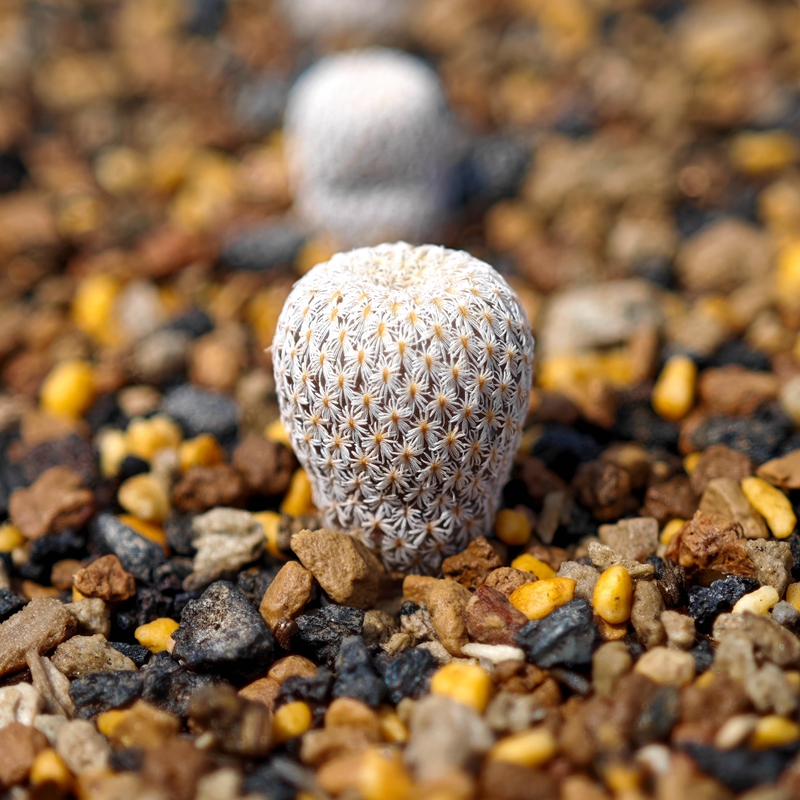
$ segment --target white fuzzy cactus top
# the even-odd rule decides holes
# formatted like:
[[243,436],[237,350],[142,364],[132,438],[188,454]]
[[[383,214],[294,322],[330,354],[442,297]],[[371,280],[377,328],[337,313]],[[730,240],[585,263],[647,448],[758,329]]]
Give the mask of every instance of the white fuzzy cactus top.
[[344,252],[315,267],[295,285],[282,311],[273,344],[274,369],[282,419],[300,461],[311,479],[315,500],[326,525],[353,533],[380,555],[389,570],[436,573],[444,557],[462,550],[471,539],[490,530],[520,437],[528,405],[534,346],[530,326],[515,293],[491,266],[464,253],[433,246],[414,247],[399,243]]

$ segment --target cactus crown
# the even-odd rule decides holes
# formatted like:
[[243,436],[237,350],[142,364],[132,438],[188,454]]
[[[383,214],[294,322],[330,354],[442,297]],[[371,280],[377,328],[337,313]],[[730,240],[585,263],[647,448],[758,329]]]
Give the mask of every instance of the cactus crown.
[[471,539],[489,530],[520,439],[531,385],[533,344],[530,326],[513,290],[491,266],[464,253],[433,246],[414,247],[401,243],[345,252],[314,268],[296,284],[281,313],[272,350],[281,415],[298,457],[312,481],[315,501],[327,525],[354,533],[380,555],[389,569],[435,573],[444,557],[462,549]]

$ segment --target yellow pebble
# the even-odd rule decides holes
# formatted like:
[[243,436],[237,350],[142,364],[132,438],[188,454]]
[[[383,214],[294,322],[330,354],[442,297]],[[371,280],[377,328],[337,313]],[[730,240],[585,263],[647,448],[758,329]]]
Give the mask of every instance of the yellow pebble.
[[544,727],[539,727],[505,737],[492,747],[488,754],[489,760],[508,762],[525,767],[536,768],[548,762],[556,753],[557,743],[551,731]]
[[167,546],[166,537],[163,529],[160,525],[142,520],[134,516],[126,514],[121,514],[118,518],[122,523],[130,527],[138,534],[160,545],[166,550]]
[[163,522],[170,514],[171,507],[169,495],[163,483],[151,474],[145,473],[130,477],[120,485],[118,492],[118,501],[121,507],[136,517],[147,522]]
[[382,749],[370,748],[364,752],[359,769],[357,784],[359,796],[365,800],[403,800],[408,797],[412,787],[412,781],[405,768],[399,754],[391,750],[386,751]]
[[22,546],[26,543],[26,539],[16,527],[11,522],[7,522],[0,525],[0,552],[10,552],[17,548]]
[[535,575],[542,580],[556,577],[556,571],[546,563],[528,553],[523,553],[511,562],[512,567]]
[[264,429],[264,437],[270,441],[282,444],[291,449],[291,443],[285,427],[279,418],[271,423]]
[[532,532],[530,522],[528,518],[524,513],[508,509],[503,509],[498,513],[495,523],[495,534],[499,540],[510,546],[520,546],[524,545],[529,541]]
[[770,715],[760,718],[751,736],[749,743],[751,748],[758,750],[786,745],[796,741],[800,738],[800,727],[794,722],[784,717],[777,715]]
[[289,488],[280,506],[281,512],[294,516],[313,513],[316,511],[312,498],[311,485],[306,472],[301,468],[294,471]]
[[684,457],[683,464],[684,471],[689,475],[694,471],[702,456],[701,452],[693,452]]
[[774,131],[748,131],[737,134],[731,143],[730,152],[731,163],[736,170],[753,175],[759,175],[778,171],[784,169],[796,160],[798,153],[797,140],[787,131],[776,130]]
[[75,290],[71,311],[72,318],[76,326],[82,331],[105,341],[105,334],[113,319],[114,304],[120,289],[119,281],[110,275],[102,274],[94,274],[86,277],[80,281]]
[[527,616],[529,620],[540,619],[546,616],[559,607],[569,602],[573,599],[576,582],[570,578],[552,578],[541,580],[521,586],[512,593],[509,599],[512,605]]
[[654,410],[663,418],[674,421],[680,420],[688,414],[692,407],[694,402],[697,368],[694,361],[689,357],[682,355],[676,355],[668,359],[663,368],[653,389],[651,400]]
[[141,748],[150,750],[162,747],[165,743],[178,734],[181,727],[181,720],[173,714],[160,709],[143,700],[137,700],[131,707],[123,710],[112,710],[102,713],[97,717],[96,724],[99,731],[108,738],[114,748]]
[[747,612],[755,614],[767,614],[772,607],[779,602],[780,597],[776,589],[772,586],[764,585],[758,589],[743,596],[733,606],[732,613],[739,614]]
[[63,760],[53,748],[47,748],[37,755],[30,772],[30,782],[32,786],[38,786],[44,784],[54,784],[64,791],[69,791],[72,785],[73,777]]
[[192,466],[211,466],[225,462],[225,454],[215,437],[210,434],[201,434],[197,437],[182,442],[179,447],[179,462],[181,471],[185,472]]
[[800,581],[789,585],[786,590],[785,598],[796,610],[800,611]]
[[183,438],[180,426],[166,415],[158,414],[148,418],[136,418],[131,421],[126,432],[126,441],[128,453],[149,462],[159,450],[179,446]]
[[778,489],[760,478],[754,477],[748,477],[741,480],[741,488],[750,503],[765,519],[770,529],[776,538],[787,538],[794,530],[796,523],[796,517],[789,499]]
[[91,365],[85,361],[76,359],[62,362],[53,367],[42,384],[40,397],[41,407],[44,411],[54,416],[75,419],[80,418],[89,408],[94,400],[96,393]]
[[666,523],[660,534],[660,543],[664,545],[668,545],[672,539],[681,529],[685,523],[685,520],[675,518]]
[[176,621],[170,618],[159,618],[149,623],[141,626],[135,630],[134,635],[138,642],[154,653],[156,653],[166,650],[171,640],[171,635],[178,629],[179,625]]
[[642,778],[640,771],[635,766],[617,763],[611,765],[604,771],[603,778],[608,788],[614,793],[615,797],[619,797],[623,795],[627,792],[637,792],[641,788]]
[[81,600],[86,599],[84,595],[73,585],[71,592],[72,600],[74,602],[78,602]]
[[272,725],[272,742],[277,745],[302,735],[311,727],[313,719],[311,710],[308,704],[302,701],[294,701],[279,707],[274,713]]
[[406,741],[408,737],[408,730],[394,709],[387,707],[383,707],[379,712],[380,733],[385,741],[395,743],[402,743]]
[[435,672],[431,680],[431,693],[436,695],[445,696],[469,706],[482,714],[490,699],[492,688],[492,681],[488,672],[476,664],[452,662],[445,665]]
[[107,429],[98,434],[96,441],[96,446],[99,453],[100,466],[103,477],[110,478],[117,475],[121,464],[128,453],[125,433],[117,429]]
[[633,599],[633,582],[627,570],[622,565],[615,565],[605,570],[598,579],[593,594],[593,606],[596,613],[605,621],[615,625],[627,622],[630,618]]
[[288,555],[279,550],[278,543],[278,535],[281,519],[281,515],[275,512],[268,511],[254,513],[253,516],[256,520],[261,523],[264,530],[267,543],[266,547],[269,554],[274,557],[283,560],[288,560]]

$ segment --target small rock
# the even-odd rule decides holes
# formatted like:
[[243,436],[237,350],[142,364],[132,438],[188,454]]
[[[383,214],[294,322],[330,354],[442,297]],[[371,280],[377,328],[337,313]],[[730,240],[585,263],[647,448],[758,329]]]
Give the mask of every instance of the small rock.
[[188,383],[166,393],[160,409],[180,424],[188,437],[195,437],[202,433],[210,433],[220,442],[225,442],[233,438],[237,429],[238,410],[235,401],[230,397],[201,390]]
[[398,631],[398,626],[394,618],[386,612],[377,609],[373,609],[366,612],[364,620],[363,631],[364,640],[368,647],[385,643]]
[[106,769],[111,750],[108,744],[101,734],[97,732],[94,724],[86,720],[73,720],[62,725],[57,734],[55,748],[58,754],[72,773],[80,777],[84,772]]
[[775,622],[787,628],[796,632],[800,621],[800,612],[792,605],[784,600],[776,604],[772,610],[772,617]]
[[3,622],[23,608],[28,601],[15,593],[8,588],[0,588],[0,622]]
[[634,668],[634,672],[645,676],[657,684],[681,687],[691,682],[695,674],[695,661],[691,654],[682,651],[669,649],[665,647],[654,647],[639,658]]
[[435,633],[448,652],[455,657],[461,657],[461,647],[468,642],[467,626],[464,619],[466,606],[473,597],[467,588],[453,580],[446,579],[437,582],[430,591],[428,599],[428,608]]
[[429,688],[430,678],[437,666],[436,658],[429,652],[419,648],[407,648],[389,664],[384,674],[384,680],[389,691],[389,698],[391,702],[396,704],[406,697],[416,699],[428,692]]
[[[152,656],[148,662],[138,674],[142,683],[142,698],[162,709],[180,717],[187,717],[189,704],[195,692],[204,687],[219,683],[219,677],[199,674],[185,669],[165,651]],[[130,676],[135,673],[115,673],[113,674]]]
[[179,733],[182,726],[179,717],[159,709],[144,701],[138,699],[130,708],[120,712],[106,733],[107,737],[115,749],[129,748],[160,749]]
[[93,598],[99,598],[105,601],[117,603],[124,601],[135,595],[136,589],[135,578],[123,569],[122,565],[117,556],[112,554],[102,557],[85,568],[77,571],[73,578],[73,585],[84,597]]
[[570,601],[540,620],[531,620],[517,633],[516,644],[525,651],[527,658],[539,667],[548,668],[558,664],[577,665],[590,663],[597,633],[594,623],[592,608],[588,601],[579,599]]
[[293,630],[291,623],[301,612],[310,598],[313,585],[313,575],[298,562],[290,561],[283,566],[267,589],[259,606],[259,612],[280,645],[288,651]]
[[483,755],[492,745],[493,737],[487,723],[468,706],[445,697],[429,696],[415,704],[411,714],[408,743],[405,759],[418,781],[434,780],[446,774],[450,770],[464,767]]
[[753,474],[753,466],[751,460],[744,454],[723,445],[710,445],[701,455],[690,476],[690,484],[695,494],[702,495],[711,480],[718,478],[727,478],[737,483],[743,478]]
[[648,650],[665,642],[666,638],[665,630],[661,620],[661,615],[665,608],[663,599],[658,587],[654,581],[639,581],[635,584],[633,602],[631,614],[631,622],[640,641]]
[[171,635],[174,642],[173,656],[190,669],[201,671],[227,672],[235,677],[257,676],[273,659],[274,643],[270,632],[260,615],[252,606],[243,593],[231,583],[218,581],[207,588],[200,599],[188,602],[181,615],[180,627]]
[[689,519],[694,515],[698,505],[697,497],[692,489],[688,477],[678,475],[666,482],[651,486],[647,491],[645,497],[645,504],[642,510],[642,515],[655,517],[661,527],[672,518]]
[[[582,505],[590,509],[595,519],[602,521],[617,519],[631,506],[631,486],[629,473],[611,462],[596,460],[579,466],[573,481],[573,487]],[[551,527],[553,534],[556,530]]]
[[98,598],[88,598],[63,606],[78,622],[78,632],[86,634],[101,634],[106,637],[109,635],[111,626],[110,617],[110,610],[104,601]]
[[48,747],[48,739],[42,732],[31,726],[17,722],[11,722],[0,729],[0,782],[6,789],[26,780],[36,758],[39,753]]
[[609,547],[597,541],[590,541],[587,551],[594,567],[602,572],[612,566],[621,565],[627,570],[633,580],[650,580],[654,575],[655,571],[653,565],[649,563],[643,564],[619,555]]
[[474,643],[467,643],[462,649],[463,655],[485,661],[495,665],[507,661],[522,661],[526,658],[524,652],[519,648],[507,645],[493,645]]
[[614,525],[601,525],[598,530],[598,535],[602,543],[610,547],[621,556],[633,560],[643,562],[656,551],[658,544],[658,523],[656,519],[651,517],[637,517],[639,518],[622,519]]
[[379,579],[384,570],[377,558],[368,548],[355,538],[339,531],[322,529],[316,531],[304,530],[292,536],[291,547],[302,563],[313,575],[328,595],[337,603],[363,609],[371,608],[377,600]]
[[377,707],[386,695],[387,686],[374,670],[370,655],[361,636],[351,636],[343,640],[336,658],[335,665],[337,676],[332,692],[335,698],[355,698],[370,707]]
[[614,685],[618,679],[629,672],[633,665],[633,660],[625,643],[621,641],[613,641],[602,644],[594,653],[592,659],[592,682],[594,690],[599,697],[612,697]]
[[69,678],[72,679],[100,671],[136,671],[137,668],[133,661],[109,645],[104,636],[96,634],[92,636],[75,636],[59,645],[52,657],[52,665]]
[[756,512],[749,502],[741,489],[738,481],[728,477],[716,477],[708,481],[700,501],[699,510],[704,515],[716,515],[733,520],[741,526],[746,539],[766,539],[769,535],[766,524],[762,516]]
[[343,639],[352,635],[362,634],[365,613],[357,608],[346,606],[330,605],[315,611],[296,618],[297,632],[295,643],[296,649],[313,660],[331,665],[333,664]]
[[434,630],[430,614],[426,606],[421,607],[407,601],[401,606],[400,620],[401,633],[409,636],[413,645],[423,642],[436,640],[436,634]]
[[745,691],[759,713],[772,713],[788,717],[796,711],[798,704],[797,690],[784,671],[774,664],[768,662],[746,677],[744,683]]
[[218,507],[240,506],[244,504],[248,491],[241,473],[230,464],[217,464],[210,466],[192,466],[183,475],[173,489],[172,496],[173,503],[181,511],[187,513],[199,513]]
[[264,550],[266,543],[263,527],[250,513],[232,508],[220,507],[194,517],[192,524],[194,534],[192,543],[196,551],[193,562],[193,572],[184,582],[184,589],[189,590],[203,587],[225,575],[238,572],[241,568],[257,559]]
[[270,748],[272,714],[269,708],[262,703],[251,701],[240,695],[230,686],[220,685],[201,689],[193,695],[189,708],[189,717],[193,728],[210,733],[217,747],[224,752],[249,758],[265,756]]
[[20,683],[15,685],[0,688],[0,728],[15,722],[27,725],[32,725],[36,717],[43,708],[43,698],[33,685],[25,683]]
[[497,590],[507,598],[519,587],[536,579],[536,576],[518,569],[510,567],[501,567],[492,571],[485,580],[484,585]]
[[259,496],[268,497],[283,495],[288,488],[296,465],[296,461],[290,449],[279,443],[268,440],[257,434],[248,434],[237,447],[233,454],[231,463],[241,473],[250,492]]
[[784,489],[800,489],[800,450],[794,450],[786,455],[766,462],[757,468],[756,475],[774,485]]
[[763,587],[764,584],[774,588],[782,598],[791,579],[791,572],[794,562],[789,542],[772,540],[760,539],[746,542],[745,548],[755,567],[755,577]]
[[69,695],[75,708],[74,716],[83,719],[89,719],[100,713],[128,705],[142,695],[144,684],[144,676],[137,672],[124,670],[112,672],[94,672],[75,679],[70,684]]
[[770,372],[757,372],[748,370],[738,365],[728,365],[721,368],[707,368],[700,373],[697,389],[700,398],[710,412],[732,416],[752,414],[762,403],[777,397],[780,386],[778,377]]
[[404,577],[403,582],[403,599],[414,603],[418,605],[427,605],[428,596],[432,588],[436,583],[438,579],[427,576],[410,574]]
[[592,602],[595,586],[599,577],[599,572],[594,566],[583,564],[573,561],[565,561],[559,566],[557,577],[565,577],[570,578],[576,581],[575,590],[574,594],[575,598],[583,599]]
[[699,512],[670,540],[665,556],[686,569],[688,574],[709,570],[747,577],[753,577],[755,573],[754,565],[747,552],[741,526],[736,522],[721,517],[707,515]]
[[70,682],[68,678],[56,668],[48,658],[39,655],[33,651],[29,651],[26,656],[26,661],[31,674],[33,688],[40,694],[43,710],[48,714],[59,715],[63,717],[71,717],[74,712],[74,705],[69,695]]
[[424,650],[432,654],[438,665],[441,666],[452,662],[454,658],[447,650],[440,641],[436,640],[424,642],[417,645],[417,649]]
[[528,729],[535,723],[544,718],[544,711],[530,694],[519,694],[506,691],[500,691],[494,696],[486,710],[485,719],[492,730],[497,733],[518,733]]
[[725,637],[734,633],[742,634],[752,642],[759,658],[773,663],[781,667],[796,665],[800,660],[800,640],[767,616],[748,614],[729,614],[725,613],[718,616],[713,626],[713,638],[719,642]]
[[112,553],[118,557],[124,569],[139,580],[149,581],[153,569],[163,564],[166,558],[162,546],[140,535],[113,515],[105,512],[95,515],[89,526],[90,539],[101,553]]
[[712,582],[709,587],[695,586],[691,587],[689,591],[688,613],[695,621],[697,628],[704,632],[709,632],[714,621],[720,613],[730,611],[737,601],[746,594],[758,588],[758,582],[751,578],[743,578],[730,575],[722,579]]
[[82,479],[78,474],[63,466],[54,466],[42,473],[30,487],[17,490],[11,494],[9,502],[9,515],[13,524],[29,539],[36,539],[52,532],[59,532],[69,529],[79,529],[88,519],[94,511],[94,494],[89,490],[82,487]]
[[492,546],[484,537],[480,536],[469,543],[468,547],[463,551],[444,560],[442,564],[442,571],[445,577],[449,578],[470,590],[474,590],[485,581],[492,570],[503,566],[502,561]]
[[[144,757],[141,774],[146,784],[159,792],[163,791],[171,798],[178,800],[192,800],[196,797],[200,800],[203,796],[201,791],[202,777],[212,769],[212,763],[208,756],[190,742],[179,738],[173,738],[160,747],[148,749]],[[206,796],[205,800],[231,800],[238,795],[238,774],[234,790],[226,795],[218,783],[217,790],[210,797]]]
[[474,642],[489,645],[503,645],[514,646],[516,642],[516,635],[528,622],[527,617],[511,605],[507,597],[503,594],[484,583],[469,600],[464,611],[464,617],[470,639]]
[[268,707],[271,711],[274,710],[275,704],[282,685],[270,677],[265,678],[260,678],[246,685],[239,690],[239,694],[246,699],[255,702],[259,702]]
[[34,598],[21,610],[0,625],[0,675],[20,670],[26,666],[26,654],[31,650],[41,655],[53,649],[74,633],[77,626],[76,620],[59,600],[52,598]]
[[668,644],[671,647],[683,650],[688,650],[695,645],[696,633],[694,618],[684,615],[672,610],[666,610],[662,612],[660,619],[666,633]]

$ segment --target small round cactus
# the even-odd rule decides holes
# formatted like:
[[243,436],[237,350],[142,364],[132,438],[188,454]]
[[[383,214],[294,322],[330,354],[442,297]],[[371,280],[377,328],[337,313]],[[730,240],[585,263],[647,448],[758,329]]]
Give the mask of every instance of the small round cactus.
[[444,558],[463,549],[472,538],[489,531],[520,440],[531,387],[534,342],[529,324],[515,293],[491,266],[464,253],[429,245],[418,247],[399,242],[337,254],[328,262],[315,267],[295,285],[280,315],[272,351],[281,416],[299,460],[310,477],[315,502],[328,526],[351,532],[380,555],[389,570],[430,573],[438,571]]
[[289,163],[295,186],[297,208],[311,225],[327,230],[342,244],[372,244],[394,238],[424,239],[440,222],[446,202],[454,130],[437,74],[417,57],[384,48],[373,48],[327,56],[308,70],[292,88],[285,116]]

